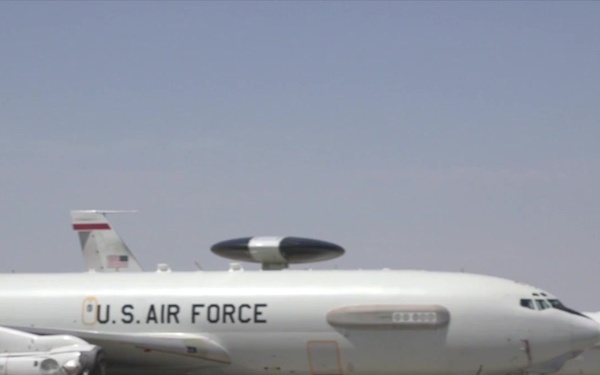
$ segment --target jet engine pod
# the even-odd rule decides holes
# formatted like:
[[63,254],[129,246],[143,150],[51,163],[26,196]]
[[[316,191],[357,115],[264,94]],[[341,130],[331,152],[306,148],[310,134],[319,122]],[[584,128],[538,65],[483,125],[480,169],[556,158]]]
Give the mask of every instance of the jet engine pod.
[[211,251],[218,255],[229,259],[257,263],[262,263],[264,269],[278,269],[287,268],[288,264],[307,263],[323,261],[336,258],[344,254],[345,250],[340,246],[329,242],[312,239],[296,237],[245,237],[218,242],[211,247]]

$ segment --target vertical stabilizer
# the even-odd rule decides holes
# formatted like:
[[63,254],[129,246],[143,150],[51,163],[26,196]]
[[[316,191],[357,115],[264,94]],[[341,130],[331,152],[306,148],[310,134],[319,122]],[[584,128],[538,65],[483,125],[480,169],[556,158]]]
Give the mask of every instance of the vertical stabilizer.
[[107,219],[106,214],[136,212],[134,211],[79,210],[71,211],[73,229],[78,233],[83,254],[85,265],[88,270],[94,270],[98,272],[141,272],[142,269],[137,260],[125,243],[111,226]]

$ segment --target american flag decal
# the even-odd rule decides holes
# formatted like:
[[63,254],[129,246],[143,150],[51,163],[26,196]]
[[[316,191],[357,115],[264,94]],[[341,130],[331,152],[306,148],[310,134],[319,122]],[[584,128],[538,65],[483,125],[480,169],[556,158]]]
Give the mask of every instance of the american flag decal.
[[127,268],[128,266],[128,256],[126,255],[108,255],[107,258],[107,267],[110,268]]

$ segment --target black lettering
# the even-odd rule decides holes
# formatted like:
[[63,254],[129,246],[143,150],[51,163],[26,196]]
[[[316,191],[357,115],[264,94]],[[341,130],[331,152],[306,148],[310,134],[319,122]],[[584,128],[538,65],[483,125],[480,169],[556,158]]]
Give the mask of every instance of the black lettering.
[[251,322],[252,319],[248,317],[244,318],[243,311],[243,309],[251,310],[251,306],[248,304],[243,304],[239,306],[238,311],[238,321],[242,323],[247,323]]
[[132,304],[128,304],[123,306],[122,307],[121,312],[123,316],[121,320],[122,322],[127,324],[132,323],[134,319],[134,314],[130,311],[134,308]]
[[151,304],[149,309],[148,312],[146,322],[147,324],[151,322],[156,323],[158,323],[156,313],[155,308],[153,304]]
[[179,314],[180,309],[178,305],[174,304],[169,304],[167,310],[167,323],[171,323],[171,318],[173,318],[174,322],[178,324],[179,324],[178,314]]
[[254,307],[254,322],[257,323],[266,323],[268,322],[264,319],[261,319],[260,317],[263,313],[264,312],[260,309],[268,306],[266,305],[268,304],[255,304]]
[[106,305],[105,313],[105,317],[103,318],[102,319],[102,314],[101,309],[102,311],[102,305],[100,304],[98,304],[97,309],[97,322],[104,324],[108,323],[110,319],[110,305]]
[[231,304],[224,304],[223,307],[223,323],[227,323],[227,317],[229,317],[231,322],[231,323],[235,323],[234,316],[234,314],[236,309],[235,305]]
[[193,304],[192,307],[192,319],[191,317],[192,323],[196,323],[196,316],[200,316],[200,312],[197,310],[204,307],[206,305],[202,304]]
[[207,310],[207,318],[208,322],[213,323],[219,323],[220,309],[219,305],[213,304],[210,305],[208,305]]

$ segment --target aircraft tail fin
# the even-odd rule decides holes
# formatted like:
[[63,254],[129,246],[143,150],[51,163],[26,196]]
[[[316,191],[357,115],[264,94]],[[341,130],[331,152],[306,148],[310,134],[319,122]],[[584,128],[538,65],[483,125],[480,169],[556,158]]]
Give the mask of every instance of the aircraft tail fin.
[[106,214],[135,212],[135,211],[80,210],[71,211],[73,229],[78,233],[86,267],[90,270],[94,270],[98,272],[139,272],[143,271],[137,260],[125,243],[117,233],[111,226],[107,219]]

